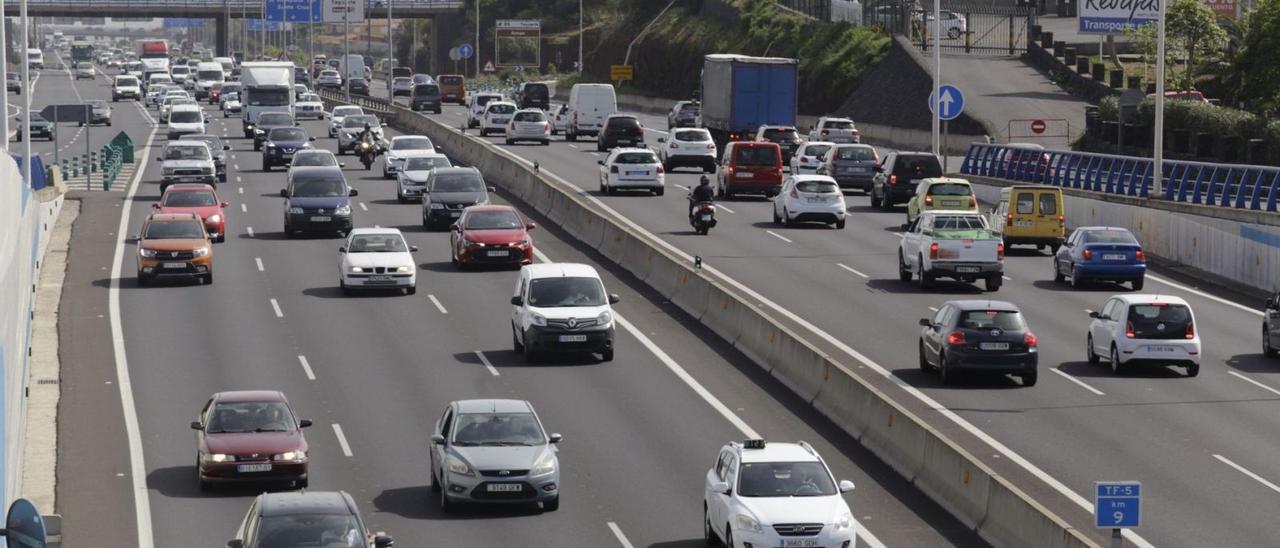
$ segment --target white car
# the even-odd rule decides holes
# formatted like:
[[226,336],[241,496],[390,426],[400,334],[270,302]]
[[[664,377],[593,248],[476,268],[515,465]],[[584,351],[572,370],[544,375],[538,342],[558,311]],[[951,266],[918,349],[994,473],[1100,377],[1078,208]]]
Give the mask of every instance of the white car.
[[506,144],[510,145],[520,141],[534,141],[546,146],[550,145],[551,125],[546,115],[541,109],[532,108],[518,110],[511,118],[506,127]]
[[175,83],[185,86],[191,74],[191,68],[187,66],[178,65],[180,66],[175,66],[171,69],[170,76]]
[[511,300],[512,311],[513,349],[530,361],[540,352],[563,352],[600,353],[603,361],[612,361],[614,357],[615,322],[611,306],[620,302],[617,295],[607,293],[598,273],[592,266],[572,263],[539,263],[522,266]]
[[821,117],[815,125],[811,127],[808,137],[808,141],[822,141],[845,144],[853,144],[860,143],[860,133],[851,119],[839,117]]
[[512,118],[518,107],[514,103],[506,101],[490,101],[485,107],[483,115],[480,122],[480,136],[486,136],[491,133],[498,132],[505,133],[508,123]]
[[220,98],[220,107],[224,114],[224,118],[228,117],[232,114],[241,114],[242,106],[239,93],[237,92],[232,92],[222,95]]
[[484,115],[486,105],[491,101],[501,101],[504,97],[499,93],[479,92],[469,94],[467,101],[467,128],[474,128],[480,127],[481,120]]
[[349,233],[344,246],[340,247],[340,287],[344,294],[350,294],[357,289],[400,289],[411,295],[416,292],[416,263],[412,254],[418,247],[408,245],[400,231],[393,228],[355,228]]
[[1192,308],[1184,299],[1172,295],[1126,294],[1111,296],[1100,310],[1090,312],[1091,322],[1087,339],[1087,359],[1090,364],[1097,364],[1104,359],[1108,361],[1113,372],[1118,374],[1136,366],[1182,366],[1189,377],[1197,377],[1200,367],[1201,345]]
[[809,141],[801,144],[791,158],[791,173],[796,174],[816,174],[818,167],[823,164],[823,156],[836,144],[828,141]]
[[315,84],[317,88],[341,88],[343,84],[343,80],[339,72],[335,70],[324,70],[316,77]]
[[205,132],[205,126],[207,122],[199,105],[195,104],[178,104],[172,105],[166,117],[168,140],[174,140],[186,134],[199,134]]
[[142,99],[142,94],[137,77],[126,75],[118,75],[114,77],[112,93],[112,102],[117,102],[122,98],[130,98],[136,100]]
[[621,189],[638,189],[647,190],[661,197],[665,192],[665,181],[664,168],[653,151],[646,148],[614,148],[605,160],[598,161],[600,167],[599,174],[600,190],[608,194],[612,194]]
[[332,138],[337,137],[339,128],[342,126],[343,121],[346,116],[363,114],[363,107],[352,105],[335,106],[329,115],[330,121],[328,131],[328,135]]
[[184,96],[169,96],[164,99],[161,105],[159,112],[158,119],[163,122],[167,122],[170,113],[173,107],[179,105],[199,105],[195,100]]
[[423,151],[414,153],[405,158],[403,168],[397,173],[397,198],[400,203],[408,203],[412,200],[421,200],[426,183],[431,171],[437,168],[445,168],[452,167],[451,161],[443,154],[435,152],[427,152]]
[[659,148],[659,158],[667,172],[682,167],[697,167],[708,173],[714,173],[717,165],[718,150],[708,130],[699,128],[677,128],[670,131],[669,137],[658,138]]
[[568,105],[560,105],[558,108],[554,107],[551,109],[554,113],[552,116],[552,135],[562,134],[566,131],[569,125],[570,121],[569,109]]
[[94,66],[91,62],[77,62],[74,68],[74,77],[76,80],[83,79],[94,79],[96,75]]
[[296,100],[301,100],[303,95],[311,92],[305,84],[295,83],[293,86],[294,95]]
[[354,149],[358,138],[367,124],[370,127],[375,139],[380,142],[384,141],[384,131],[376,116],[367,114],[357,114],[344,117],[343,124],[338,131],[338,142],[337,153],[341,154]]
[[151,84],[146,90],[144,98],[145,106],[150,107],[158,106],[159,102],[165,97],[170,90],[177,90],[178,88],[170,84]]
[[295,152],[292,160],[289,164],[290,171],[300,167],[345,167],[345,164],[338,161],[336,155],[331,151],[325,149],[311,148],[299,149]]
[[295,104],[295,119],[309,118],[314,119],[323,119],[324,115],[323,103],[319,96],[313,93],[305,93],[300,96]]
[[397,77],[392,80],[391,86],[392,96],[407,96],[411,95],[414,83],[412,79],[408,77]]
[[382,174],[384,179],[392,179],[401,167],[406,157],[419,152],[435,152],[435,148],[432,142],[428,137],[420,135],[404,135],[392,137],[385,155],[385,160]]
[[834,179],[823,175],[793,175],[784,179],[780,193],[773,198],[773,223],[789,225],[796,222],[819,222],[833,225],[838,229],[843,229],[846,222],[847,207],[843,195]]
[[853,483],[846,480],[836,481],[830,469],[810,444],[802,441],[797,443],[767,443],[763,440],[748,440],[741,443],[732,442],[722,447],[714,465],[706,474],[704,492],[704,535],[708,544],[721,544],[735,548],[746,546],[761,547],[812,546],[829,547],[853,546],[858,525],[842,495],[855,489]]

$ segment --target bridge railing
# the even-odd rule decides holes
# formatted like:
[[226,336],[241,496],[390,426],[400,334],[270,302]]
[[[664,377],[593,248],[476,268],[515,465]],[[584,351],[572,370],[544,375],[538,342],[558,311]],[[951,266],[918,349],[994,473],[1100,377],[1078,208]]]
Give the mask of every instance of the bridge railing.
[[[1079,189],[1128,196],[1149,197],[1153,181],[1153,160],[1148,158],[1068,151],[1043,150],[1024,146],[975,143],[970,146],[961,166],[963,174]],[[1280,197],[1280,167],[1167,160],[1163,162],[1162,198],[1170,201],[1228,208],[1277,211],[1277,201]]]

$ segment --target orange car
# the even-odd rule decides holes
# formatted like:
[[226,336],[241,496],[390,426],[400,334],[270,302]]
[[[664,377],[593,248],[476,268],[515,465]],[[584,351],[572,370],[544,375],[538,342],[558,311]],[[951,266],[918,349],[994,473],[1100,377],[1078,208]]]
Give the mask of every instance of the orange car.
[[447,74],[438,76],[437,80],[441,96],[441,103],[447,103],[452,102],[461,105],[466,104],[466,84],[464,76],[455,74]]
[[156,278],[195,278],[203,280],[205,284],[212,284],[212,248],[209,236],[199,215],[192,213],[156,213],[149,216],[144,222],[137,238],[137,279],[140,286],[147,286]]

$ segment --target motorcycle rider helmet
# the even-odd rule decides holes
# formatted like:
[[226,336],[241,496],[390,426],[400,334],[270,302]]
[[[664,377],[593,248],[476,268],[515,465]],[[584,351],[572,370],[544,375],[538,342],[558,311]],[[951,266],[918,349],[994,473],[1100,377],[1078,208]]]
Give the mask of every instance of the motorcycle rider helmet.
[[700,178],[700,185],[706,185],[710,184],[710,180],[706,175],[702,175]]

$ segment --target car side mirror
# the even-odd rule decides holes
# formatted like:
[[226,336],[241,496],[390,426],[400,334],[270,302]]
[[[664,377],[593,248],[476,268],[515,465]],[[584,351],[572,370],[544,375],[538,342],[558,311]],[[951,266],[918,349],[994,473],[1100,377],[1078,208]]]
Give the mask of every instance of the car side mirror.
[[161,156],[157,156],[156,159],[157,162],[163,162],[163,157]]
[[718,494],[727,496],[731,494],[731,486],[727,482],[721,481],[716,481],[711,487],[712,491]]
[[510,304],[514,306],[520,306],[522,305],[522,301],[520,296],[512,296],[510,300]]
[[537,227],[536,223],[530,222],[525,225],[526,230],[532,230],[537,228]]
[[620,301],[620,297],[616,294],[609,294],[608,297],[608,303],[612,305],[613,304],[618,304]]
[[854,483],[848,480],[841,480],[839,483],[839,492],[844,493],[852,492],[855,488]]
[[553,433],[549,435],[549,443],[556,444],[560,443],[563,438],[561,434],[557,433]]
[[1268,308],[1273,308],[1276,306],[1276,302],[1274,298],[1270,297],[1265,300],[1265,307]]
[[666,142],[666,139],[661,137],[657,139],[657,142],[661,144]]
[[374,536],[374,544],[375,548],[387,548],[394,545],[394,541],[392,537],[384,532],[377,532]]
[[233,539],[226,542],[226,546],[229,548],[243,548],[243,540],[239,539]]
[[353,188],[349,190],[348,196],[352,197],[360,195],[358,189]]
[[224,151],[228,151],[232,149],[231,148],[230,145],[224,145],[223,148]]
[[436,445],[443,445],[445,442],[445,437],[440,434],[433,434],[431,437],[431,442]]
[[151,206],[151,208],[157,210],[161,209],[161,207],[159,203],[152,203]]
[[1103,317],[1099,312],[1095,311],[1090,311],[1089,313],[1089,317],[1095,319],[1103,319]]
[[280,192],[280,196],[286,198],[288,197],[288,193],[287,189],[281,189]]
[[341,246],[338,248],[338,252],[341,254],[347,253],[347,249],[345,246]]
[[207,125],[208,124],[210,123],[210,120],[206,118],[207,119],[203,119],[203,123]]
[[921,318],[919,321],[919,325],[924,327],[928,327],[932,328],[933,324],[931,320],[927,318]]
[[496,193],[496,187],[492,186],[487,186],[486,188],[488,192],[492,193]]
[[603,166],[605,165],[604,161],[602,160],[598,160],[597,163],[598,165]]
[[192,421],[190,424],[190,428],[194,430],[202,430],[203,428],[202,424],[198,421]]
[[298,424],[299,428],[305,428],[310,427],[313,425],[313,421],[309,419],[301,419]]
[[300,122],[295,121],[295,126],[301,126]]
[[461,227],[460,226],[460,225],[456,223],[449,225],[449,230],[452,231],[459,231]]
[[225,208],[229,207],[229,202],[224,201],[219,204],[220,206],[220,208]]

